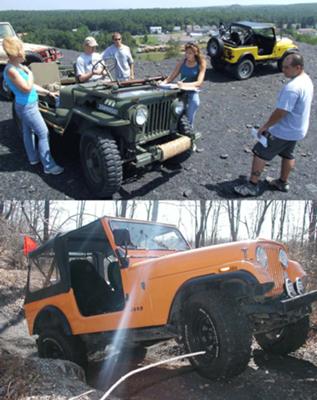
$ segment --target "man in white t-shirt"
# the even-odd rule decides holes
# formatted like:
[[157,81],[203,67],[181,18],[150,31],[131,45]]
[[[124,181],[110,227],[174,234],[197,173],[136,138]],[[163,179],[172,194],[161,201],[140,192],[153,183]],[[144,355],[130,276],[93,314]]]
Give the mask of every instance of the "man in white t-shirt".
[[102,66],[97,66],[93,71],[93,66],[102,59],[101,55],[95,51],[98,45],[94,37],[90,36],[85,38],[83,46],[85,51],[77,58],[76,67],[76,75],[78,79],[81,83],[92,81],[102,78]]
[[259,193],[258,181],[266,163],[270,161],[278,154],[282,159],[280,176],[277,180],[267,176],[266,180],[271,188],[285,192],[289,190],[288,176],[295,165],[294,151],[297,141],[303,140],[308,131],[311,105],[313,97],[313,84],[310,78],[304,71],[304,61],[302,56],[298,53],[288,54],[283,61],[283,74],[291,80],[282,88],[279,94],[276,107],[266,123],[258,130],[258,135],[263,135],[267,137],[267,147],[265,147],[259,142],[254,146],[253,151],[254,155],[250,179],[246,184],[235,186],[234,191],[242,196],[257,196]]
[[131,54],[130,48],[122,43],[122,35],[118,32],[112,33],[113,44],[107,48],[105,50],[102,56],[103,60],[115,59],[116,63],[115,69],[116,79],[120,81],[129,80],[134,80],[134,61]]

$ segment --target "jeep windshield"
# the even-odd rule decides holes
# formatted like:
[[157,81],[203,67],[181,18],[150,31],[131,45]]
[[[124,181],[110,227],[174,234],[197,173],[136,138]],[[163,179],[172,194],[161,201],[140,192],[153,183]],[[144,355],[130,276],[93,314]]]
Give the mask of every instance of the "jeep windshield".
[[178,229],[170,226],[154,224],[150,224],[136,222],[116,220],[110,220],[110,226],[112,230],[117,229],[128,229],[132,243],[127,247],[134,250],[138,249],[147,250],[163,250],[180,251],[189,250],[190,248],[188,244]]

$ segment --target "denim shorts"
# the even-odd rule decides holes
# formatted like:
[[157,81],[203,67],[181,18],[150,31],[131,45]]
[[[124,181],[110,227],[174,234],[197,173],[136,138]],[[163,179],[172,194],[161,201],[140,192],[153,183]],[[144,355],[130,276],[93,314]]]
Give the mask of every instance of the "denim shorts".
[[264,147],[259,141],[253,148],[253,153],[258,157],[266,161],[271,161],[274,157],[278,155],[283,158],[291,160],[295,159],[294,158],[294,154],[295,148],[297,141],[292,141],[288,140],[280,139],[272,135],[268,132],[265,132],[265,135],[267,138],[268,147]]

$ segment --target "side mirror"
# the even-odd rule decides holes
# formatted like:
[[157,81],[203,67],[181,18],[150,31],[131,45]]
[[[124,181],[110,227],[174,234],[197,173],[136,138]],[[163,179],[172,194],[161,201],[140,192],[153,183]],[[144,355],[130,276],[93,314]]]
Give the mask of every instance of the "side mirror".
[[113,232],[113,234],[116,245],[124,247],[127,247],[131,242],[130,234],[128,229],[114,229]]

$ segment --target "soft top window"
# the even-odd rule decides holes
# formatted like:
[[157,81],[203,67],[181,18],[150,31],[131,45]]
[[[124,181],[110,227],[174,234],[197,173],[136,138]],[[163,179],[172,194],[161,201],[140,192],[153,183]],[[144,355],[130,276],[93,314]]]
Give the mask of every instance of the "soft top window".
[[34,292],[54,285],[60,282],[60,277],[59,272],[56,261],[55,254],[51,248],[49,248],[37,256],[30,258],[30,268],[29,291]]

